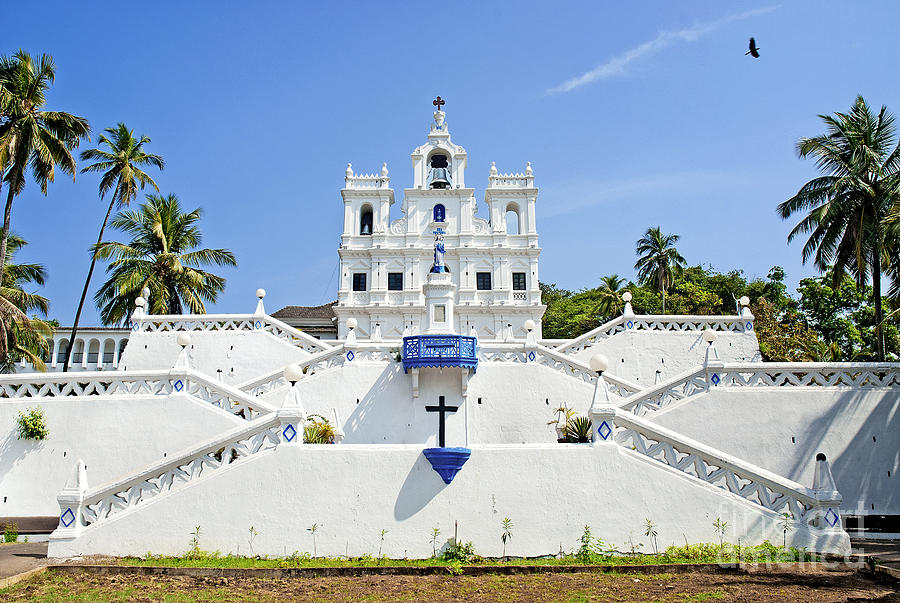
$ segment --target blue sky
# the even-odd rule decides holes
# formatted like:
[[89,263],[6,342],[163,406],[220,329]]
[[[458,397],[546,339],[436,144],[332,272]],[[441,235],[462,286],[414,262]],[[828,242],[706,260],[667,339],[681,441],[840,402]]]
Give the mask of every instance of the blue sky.
[[[681,235],[679,247],[688,261],[763,277],[774,264],[785,266],[791,284],[816,272],[800,263],[800,244],[785,244],[791,225],[777,218],[774,207],[815,174],[813,163],[796,158],[795,140],[824,131],[816,114],[847,110],[857,94],[900,113],[896,41],[900,4],[893,2],[546,2],[312,3],[162,2],[150,3],[42,2],[40,11],[24,2],[4,7],[3,54],[22,48],[54,55],[58,73],[47,107],[88,117],[95,133],[120,121],[153,139],[147,149],[165,156],[167,168],[155,177],[163,193],[177,193],[187,208],[204,207],[204,245],[234,250],[240,267],[221,270],[229,284],[212,312],[252,312],[256,287],[266,287],[269,312],[287,304],[314,305],[334,299],[342,207],[339,191],[348,160],[357,171],[374,172],[387,161],[398,198],[393,217],[399,217],[402,189],[412,183],[410,152],[425,139],[435,95],[442,95],[453,139],[469,151],[467,181],[481,201],[491,161],[502,171],[520,171],[531,160],[539,188],[538,221],[542,249],[541,280],[569,288],[593,287],[605,273],[633,278],[634,242],[651,225]],[[44,198],[31,180],[13,208],[13,229],[31,242],[21,259],[45,263],[51,279],[40,291],[51,300],[51,316],[70,325],[106,204],[97,200],[97,176],[85,173],[73,182],[61,175]],[[754,35],[763,55],[758,61],[744,55],[749,37]],[[96,311],[89,307],[81,324],[97,324]],[[103,270],[95,274],[92,294],[104,280]]]

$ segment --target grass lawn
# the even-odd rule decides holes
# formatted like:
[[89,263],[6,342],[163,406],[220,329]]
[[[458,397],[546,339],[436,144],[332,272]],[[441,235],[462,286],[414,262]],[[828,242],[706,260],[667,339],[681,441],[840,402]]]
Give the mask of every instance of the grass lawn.
[[436,601],[563,601],[568,602],[613,601],[788,601],[792,603],[846,601],[853,598],[892,600],[899,596],[893,585],[874,582],[852,571],[727,575],[705,574],[626,574],[602,573],[459,576],[378,576],[287,579],[267,579],[234,577],[197,578],[173,576],[105,576],[86,573],[65,573],[51,571],[0,592],[0,600],[7,601],[247,601]]

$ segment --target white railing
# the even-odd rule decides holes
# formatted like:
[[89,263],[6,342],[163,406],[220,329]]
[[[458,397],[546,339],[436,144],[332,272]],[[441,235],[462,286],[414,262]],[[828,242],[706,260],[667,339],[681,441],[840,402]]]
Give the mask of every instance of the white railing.
[[788,513],[795,522],[825,528],[838,526],[841,498],[838,493],[817,491],[671,431],[621,410],[609,409],[592,409],[591,416],[599,442],[613,442],[622,447],[624,451],[639,454],[705,483],[724,490],[780,515]]
[[110,371],[67,373],[36,373],[0,376],[0,397],[10,399],[39,399],[80,397],[157,396],[185,395],[226,411],[247,420],[275,411],[275,407],[251,397],[239,390],[190,369],[176,369],[161,371]]
[[559,345],[554,349],[566,354],[576,354],[604,339],[611,337],[619,333],[631,330],[664,331],[677,332],[699,332],[709,329],[718,331],[744,332],[752,329],[752,319],[743,319],[739,316],[706,316],[684,315],[623,315],[611,320],[596,328],[578,337]]
[[[548,348],[539,345],[526,347],[521,344],[513,343],[485,343],[478,345],[477,351],[479,362],[495,362],[526,363],[544,366],[568,376],[592,385],[596,383],[597,375],[588,365],[573,359]],[[605,372],[604,377],[610,392],[624,399],[642,390],[639,386]]]
[[864,389],[873,388],[887,388],[900,385],[900,364],[888,363],[716,363],[689,371],[632,396],[623,401],[620,407],[625,410],[629,410],[640,416],[669,407],[678,402],[706,392],[713,388],[757,388],[762,387],[807,388],[843,387]]
[[90,526],[173,490],[182,488],[191,482],[208,477],[230,466],[276,448],[280,441],[280,420],[274,413],[253,421],[248,424],[205,443],[179,458],[159,463],[136,475],[85,493],[83,502],[76,511],[70,511],[74,517],[66,517],[67,510],[62,511],[60,519],[61,527],[69,528],[72,520],[77,520],[81,526]]
[[534,178],[532,174],[526,173],[509,173],[505,174],[499,173],[489,175],[489,189],[503,189],[526,188],[534,188]]
[[[343,343],[338,346],[315,355],[297,363],[302,371],[301,380],[329,369],[341,366],[349,362],[387,362],[398,359],[400,341],[396,341],[392,343],[358,343],[348,347]],[[280,368],[238,385],[237,388],[247,395],[254,397],[289,386],[283,374],[284,369]]]
[[268,315],[238,314],[227,314],[217,315],[207,314],[205,315],[148,315],[141,318],[131,327],[135,332],[214,331],[260,331],[271,335],[287,343],[310,353],[314,353],[332,348],[331,346]]

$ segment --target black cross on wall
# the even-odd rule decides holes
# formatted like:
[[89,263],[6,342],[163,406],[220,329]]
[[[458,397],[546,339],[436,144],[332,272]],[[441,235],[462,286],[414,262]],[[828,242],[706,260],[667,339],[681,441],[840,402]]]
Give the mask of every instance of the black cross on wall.
[[428,412],[435,412],[439,413],[439,447],[445,447],[445,429],[446,413],[451,412],[456,412],[459,407],[457,406],[445,406],[445,396],[439,396],[439,404],[436,406],[426,406],[425,409]]
[[433,105],[436,106],[438,111],[442,111],[442,106],[447,103],[439,96],[437,96],[437,98],[433,101]]

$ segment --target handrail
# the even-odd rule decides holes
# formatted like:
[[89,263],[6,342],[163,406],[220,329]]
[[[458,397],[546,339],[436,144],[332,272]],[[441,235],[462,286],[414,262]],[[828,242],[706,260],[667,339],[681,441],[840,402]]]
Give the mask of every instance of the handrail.
[[747,330],[752,330],[752,320],[745,321],[740,315],[622,315],[576,338],[557,346],[555,350],[567,354],[575,354],[600,341],[625,331],[636,330],[689,332],[710,329],[720,331],[743,332]]
[[262,331],[310,353],[330,349],[331,346],[315,338],[268,315],[244,314],[203,314],[201,315],[145,315],[133,322],[132,330],[136,332],[199,331]]
[[677,402],[707,391],[714,387],[728,388],[745,387],[799,387],[806,388],[845,387],[866,388],[891,387],[900,385],[900,363],[726,363],[716,362],[687,371],[653,387],[629,397],[621,403],[620,408],[642,415],[650,411],[658,411]]
[[729,492],[778,514],[789,513],[794,521],[826,528],[823,520],[833,527],[837,524],[841,495],[836,492],[817,491],[682,435],[620,409],[606,408],[591,410],[591,417],[597,427],[596,431],[603,442],[613,442],[629,452],[638,454],[711,485]]
[[[302,370],[302,379],[331,368],[343,365],[348,362],[383,362],[395,360],[399,352],[399,341],[391,342],[364,342],[347,345],[343,344],[321,352],[296,363]],[[283,375],[284,368],[279,368],[236,386],[246,394],[254,397],[289,386]]]
[[123,395],[136,396],[144,395],[151,396],[182,394],[207,403],[247,420],[275,411],[275,407],[263,401],[256,400],[236,388],[210,378],[204,374],[189,368],[181,369],[123,371],[100,371],[69,373],[33,373],[4,375],[0,376],[0,398],[55,398]]
[[[280,418],[275,414],[271,413],[202,443],[173,458],[154,464],[137,474],[85,492],[83,502],[75,519],[81,522],[81,526],[89,526],[141,503],[255,455],[274,449],[279,443]],[[65,510],[61,515],[61,521],[65,526]]]
[[[541,345],[524,346],[519,343],[491,343],[479,344],[478,353],[479,359],[485,362],[507,362],[528,363],[542,365],[592,385],[596,383],[597,374],[586,364]],[[642,390],[638,385],[606,372],[604,378],[611,393],[624,398]]]

